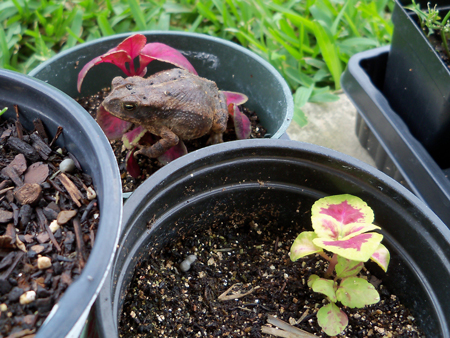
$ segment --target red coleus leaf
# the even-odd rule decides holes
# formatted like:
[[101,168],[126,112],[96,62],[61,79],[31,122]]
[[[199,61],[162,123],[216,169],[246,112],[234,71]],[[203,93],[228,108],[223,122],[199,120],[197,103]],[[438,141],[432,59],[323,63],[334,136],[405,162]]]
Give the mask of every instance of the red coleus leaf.
[[154,42],[156,43],[149,43],[145,45],[139,54],[140,60],[140,67],[138,73],[146,73],[145,69],[148,64],[153,60],[157,60],[165,62],[170,63],[178,67],[183,68],[196,75],[198,75],[196,71],[189,61],[177,50],[169,46],[162,43]]
[[[147,70],[146,67],[151,61],[156,60],[166,62],[185,69],[197,75],[197,73],[194,68],[190,63],[178,50],[161,43],[150,43],[146,44],[146,37],[141,34],[134,34],[123,41],[116,47],[111,49],[106,53],[95,58],[89,62],[83,67],[78,75],[77,88],[80,93],[82,83],[88,71],[94,66],[104,62],[116,64],[127,76],[144,76]],[[138,71],[135,71],[133,60],[139,55],[140,65]]]
[[100,126],[109,140],[120,139],[126,131],[130,129],[132,125],[132,123],[125,121],[115,117],[105,110],[102,104],[97,111],[96,121]]
[[158,157],[158,161],[163,165],[165,165],[174,160],[186,154],[187,154],[187,149],[183,141],[181,140],[180,139],[179,143],[168,150],[162,155]]
[[227,106],[228,106],[233,103],[233,104],[237,105],[241,105],[248,101],[248,97],[245,95],[241,93],[236,92],[224,91],[220,91],[225,95]]
[[250,121],[246,115],[241,112],[238,106],[234,104],[230,104],[229,106],[228,104],[228,112],[232,119],[234,124],[235,130],[236,135],[237,139],[248,139],[251,133],[251,125]]
[[134,152],[136,148],[134,148],[134,149],[128,152],[126,159],[126,168],[129,173],[133,178],[137,178],[140,176],[141,172],[137,161],[135,157],[134,156]]

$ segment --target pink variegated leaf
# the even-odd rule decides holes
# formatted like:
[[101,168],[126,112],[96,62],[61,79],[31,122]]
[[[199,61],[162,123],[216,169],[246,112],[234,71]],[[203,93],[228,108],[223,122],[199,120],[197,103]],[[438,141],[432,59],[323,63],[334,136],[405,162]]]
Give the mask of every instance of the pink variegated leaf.
[[88,71],[93,67],[98,64],[106,62],[107,63],[111,63],[119,67],[126,75],[131,76],[132,74],[126,67],[126,63],[132,64],[131,58],[128,53],[122,50],[117,50],[113,49],[102,55],[97,57],[92,60],[85,65],[78,74],[77,87],[78,92],[80,92],[82,83]]
[[364,233],[342,240],[332,240],[321,238],[313,239],[313,243],[317,246],[351,260],[365,262],[370,259],[373,254],[378,247],[383,237],[381,234],[375,233]]
[[238,106],[234,104],[230,104],[229,106],[228,104],[228,112],[232,119],[235,128],[235,132],[237,139],[247,139],[250,137],[251,131],[251,125],[250,121],[246,115],[240,111],[239,107]]
[[155,42],[146,44],[143,48],[139,53],[140,67],[137,73],[142,73],[148,64],[153,60],[157,60],[165,62],[170,63],[178,67],[183,68],[196,75],[198,75],[196,71],[189,61],[177,50],[169,46],[162,43]]
[[311,254],[323,251],[320,247],[316,246],[313,242],[314,239],[317,238],[317,233],[310,231],[305,231],[300,233],[294,241],[291,247],[289,255],[291,260],[294,261]]
[[330,301],[335,302],[337,301],[334,286],[335,288],[335,284],[334,280],[322,278],[314,274],[313,274],[309,277],[308,282],[308,286],[311,287],[314,292],[322,293],[323,294],[327,296],[330,300]]
[[355,277],[350,277],[342,280],[336,292],[337,300],[341,302],[342,304],[351,308],[362,308],[366,306],[378,303],[380,299],[380,297],[375,287],[366,280],[361,278]]
[[371,208],[361,199],[355,196],[347,194],[335,195],[322,198],[315,202],[311,211],[312,217],[321,214],[329,215],[334,218],[339,222],[343,224],[356,223],[373,223],[374,218],[374,214]]
[[384,245],[380,243],[378,247],[372,255],[371,260],[377,263],[385,272],[387,271],[390,260],[390,254],[388,250]]
[[338,255],[337,258],[338,262],[335,267],[336,274],[336,278],[339,279],[355,276],[359,273],[364,266],[363,262],[356,261],[347,259]]
[[347,327],[348,323],[348,318],[344,311],[337,306],[333,303],[330,303],[320,308],[317,314],[318,323],[326,334],[330,336],[335,336],[339,334]]
[[131,149],[137,146],[142,138],[147,132],[147,130],[141,126],[138,126],[138,127],[131,130],[124,134],[122,138],[123,144],[124,145],[126,149]]
[[227,107],[230,104],[241,105],[248,101],[248,97],[245,95],[241,93],[228,91],[220,91],[225,95]]
[[359,234],[381,228],[373,224],[359,223],[342,224],[334,218],[328,215],[322,214],[311,217],[312,225],[314,230],[320,238],[326,238],[334,240],[345,239],[349,237],[355,236]]
[[187,154],[187,149],[183,141],[181,140],[180,139],[179,143],[168,150],[162,155],[158,157],[158,161],[163,165],[165,165],[178,158],[186,154]]
[[133,178],[137,178],[139,177],[141,173],[137,160],[134,156],[134,152],[136,148],[127,153],[126,160],[126,168],[128,172]]
[[97,111],[96,121],[100,126],[107,137],[110,140],[120,139],[126,131],[130,129],[132,125],[132,123],[125,121],[115,117],[105,110],[102,104]]

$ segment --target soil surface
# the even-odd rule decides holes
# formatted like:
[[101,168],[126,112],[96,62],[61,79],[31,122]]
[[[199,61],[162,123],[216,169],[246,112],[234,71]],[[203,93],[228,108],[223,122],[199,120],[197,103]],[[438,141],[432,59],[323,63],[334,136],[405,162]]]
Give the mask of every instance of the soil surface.
[[[122,140],[115,140],[110,142],[117,160],[122,179],[123,192],[132,192],[146,179],[163,166],[155,159],[151,159],[145,156],[138,156],[138,163],[141,170],[141,175],[137,178],[133,178],[126,170],[126,163],[125,161],[128,150],[124,148]],[[106,88],[101,91],[89,97],[77,98],[77,102],[88,111],[93,118],[96,118],[97,110],[104,99],[110,92],[110,88]],[[241,106],[242,111],[249,117],[252,128],[250,138],[264,138],[266,134],[266,129],[262,126],[256,113]],[[197,139],[184,142],[188,151],[191,152],[207,146],[208,135]],[[234,129],[230,118],[228,126],[223,136],[224,142],[236,140]]]
[[[1,121],[0,126],[0,308],[0,337],[32,337],[67,288],[80,275],[94,243],[99,217],[99,212],[91,178],[82,172],[75,157],[65,150],[53,145],[56,135],[46,135],[45,128],[39,120],[33,121],[36,131],[30,132],[24,130],[20,122],[20,108],[16,107],[18,119],[14,121]],[[68,171],[61,172],[65,164]]]
[[[308,256],[294,263],[289,259],[290,246],[302,229],[297,226],[282,227],[251,222],[232,222],[213,226],[180,239],[176,244],[168,246],[159,252],[154,252],[138,264],[123,305],[119,327],[119,336],[124,338],[149,337],[270,337],[261,332],[261,327],[267,324],[268,315],[272,315],[296,327],[321,337],[327,337],[317,324],[316,311],[327,302],[323,295],[311,291],[307,284],[308,277],[313,273],[322,276],[329,264],[317,255]],[[364,269],[361,277],[371,281],[381,295],[380,303],[360,309],[343,308],[349,318],[349,326],[339,337],[425,337],[415,323],[415,319],[393,294],[382,285],[379,280]],[[197,257],[187,272],[181,272],[181,264],[190,254]]]

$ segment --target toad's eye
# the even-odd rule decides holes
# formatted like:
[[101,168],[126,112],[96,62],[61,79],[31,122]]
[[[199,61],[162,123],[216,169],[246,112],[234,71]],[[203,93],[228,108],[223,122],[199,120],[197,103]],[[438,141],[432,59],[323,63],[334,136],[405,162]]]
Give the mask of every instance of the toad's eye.
[[131,90],[132,90],[133,86],[132,88],[132,85],[128,84],[126,85],[126,89]]
[[124,102],[123,105],[124,110],[128,111],[132,111],[136,109],[137,107],[138,106],[134,103],[128,102]]

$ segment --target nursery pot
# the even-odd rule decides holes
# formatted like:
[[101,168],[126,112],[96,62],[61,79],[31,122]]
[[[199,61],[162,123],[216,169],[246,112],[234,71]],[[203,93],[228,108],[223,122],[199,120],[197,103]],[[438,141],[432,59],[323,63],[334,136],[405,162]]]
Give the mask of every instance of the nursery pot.
[[[411,4],[411,0],[395,0],[395,6],[392,17],[394,25],[394,31],[387,65],[386,78],[384,85],[384,92],[392,107],[402,118],[410,129],[412,133],[425,147],[441,167],[450,167],[450,156],[448,156],[448,150],[450,146],[450,70],[430,43],[416,20],[417,16],[411,11],[402,7]],[[439,14],[442,19],[448,10],[449,1],[433,1],[429,3],[432,8],[436,3]],[[428,0],[417,0],[416,2],[423,10],[427,9]]]
[[117,337],[118,320],[126,290],[132,278],[136,263],[153,248],[159,248],[182,235],[189,236],[190,232],[212,222],[226,221],[236,214],[244,215],[254,214],[247,221],[295,224],[308,211],[315,200],[328,195],[348,193],[361,197],[374,211],[376,224],[382,227],[383,242],[391,252],[391,261],[388,272],[380,277],[389,291],[396,294],[404,304],[410,308],[419,325],[429,337],[449,337],[450,297],[448,280],[450,280],[450,231],[427,206],[401,185],[376,169],[353,158],[329,149],[305,143],[281,140],[254,140],[229,142],[198,150],[174,161],[157,172],[139,187],[124,206],[123,231],[112,269],[96,302],[95,307],[98,334],[103,337]]
[[442,170],[422,144],[414,137],[405,122],[400,116],[400,111],[394,110],[383,89],[387,77],[386,68],[390,57],[389,46],[358,53],[349,60],[348,67],[341,79],[342,87],[357,109],[358,113],[356,125],[356,133],[362,146],[369,151],[378,168],[410,189],[417,196],[421,199],[450,227],[450,181],[445,170]]
[[33,120],[39,118],[43,123],[49,135],[55,135],[58,126],[63,126],[63,131],[58,139],[57,144],[74,154],[84,171],[92,177],[97,196],[100,213],[100,219],[94,245],[89,258],[80,276],[67,289],[36,334],[35,338],[62,337],[78,337],[84,325],[88,314],[111,266],[120,231],[122,211],[122,201],[121,182],[115,158],[108,141],[99,127],[89,114],[67,95],[47,84],[31,77],[7,70],[0,70],[0,106],[9,108],[3,117],[16,119],[14,105],[18,105],[20,120],[25,129],[34,130]]
[[[267,130],[266,137],[279,138],[283,135],[292,119],[293,113],[293,101],[290,89],[285,81],[275,68],[256,54],[241,46],[229,41],[201,34],[181,32],[171,32],[148,31],[140,33],[146,36],[147,43],[154,42],[164,43],[180,51],[192,64],[200,76],[215,81],[219,89],[229,91],[241,92],[249,97],[246,107],[256,112],[262,124]],[[77,77],[79,72],[87,62],[115,47],[131,34],[127,33],[106,37],[85,43],[58,54],[31,71],[29,74],[58,88],[73,98],[87,96],[95,93],[106,87],[110,87],[112,79],[116,76],[125,76],[118,67],[111,64],[101,64],[94,67],[88,72],[83,82],[81,93],[77,92]],[[153,61],[148,66],[147,76],[167,68],[168,64]]]

